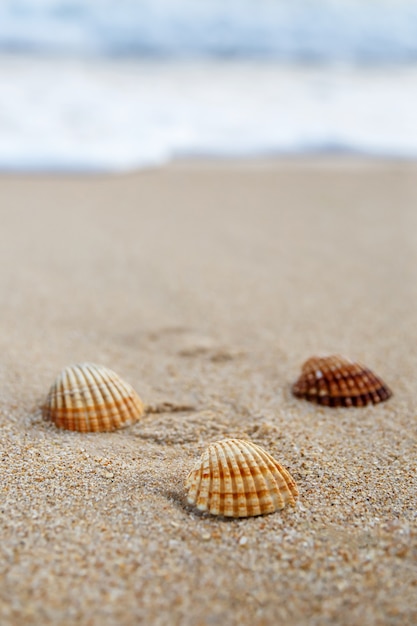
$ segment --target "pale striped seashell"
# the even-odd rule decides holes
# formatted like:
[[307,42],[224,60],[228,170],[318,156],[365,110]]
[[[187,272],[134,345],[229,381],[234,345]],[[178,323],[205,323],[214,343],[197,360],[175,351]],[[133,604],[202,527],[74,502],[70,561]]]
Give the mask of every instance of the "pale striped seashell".
[[369,404],[377,404],[390,398],[393,394],[387,385],[367,367],[338,354],[321,357],[312,357],[304,363],[299,379],[293,384],[292,391],[295,396],[322,405],[333,407],[362,407]]
[[188,502],[196,506],[198,510],[228,517],[246,517],[267,514],[283,508],[288,504],[295,505],[295,499],[298,495],[297,487],[291,475],[270,455],[262,448],[250,441],[235,439],[227,439],[209,445],[196,465],[185,480],[188,491]]
[[83,432],[92,432],[111,431],[128,425],[138,420],[144,412],[144,406],[141,400],[133,388],[110,369],[90,363],[84,363],[67,367],[59,375],[50,390],[42,409],[43,418],[53,421],[57,427]]

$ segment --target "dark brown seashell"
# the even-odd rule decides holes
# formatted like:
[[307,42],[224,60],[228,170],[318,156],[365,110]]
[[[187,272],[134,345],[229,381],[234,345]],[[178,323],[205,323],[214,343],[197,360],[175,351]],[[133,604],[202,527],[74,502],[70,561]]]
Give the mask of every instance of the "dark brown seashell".
[[361,407],[371,404],[376,404],[386,400],[392,396],[392,392],[382,380],[366,367],[345,357],[338,355],[332,355],[325,357],[312,357],[304,363],[300,377],[293,385],[292,391],[295,396],[318,404],[333,407]]

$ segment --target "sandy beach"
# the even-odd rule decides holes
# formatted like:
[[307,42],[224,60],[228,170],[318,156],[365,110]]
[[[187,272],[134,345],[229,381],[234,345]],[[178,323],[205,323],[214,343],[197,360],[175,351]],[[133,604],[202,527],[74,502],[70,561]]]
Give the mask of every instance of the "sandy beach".
[[[98,177],[0,177],[0,414],[2,467],[0,541],[0,625],[130,626],[134,624],[194,626],[404,625],[417,623],[417,420],[417,164],[402,162],[304,160],[236,163],[182,163],[125,175]],[[295,477],[301,494],[296,506],[262,517],[230,521],[197,512],[185,502],[184,479],[208,443],[230,436],[250,439],[270,452]],[[86,361],[108,366],[133,385],[147,406],[168,403],[167,410],[145,415],[137,424],[113,433],[85,434],[62,431],[43,420],[39,409],[54,379],[66,365]],[[292,397],[291,386],[309,355],[338,352],[367,363],[395,392],[389,402],[360,409],[327,409]]]

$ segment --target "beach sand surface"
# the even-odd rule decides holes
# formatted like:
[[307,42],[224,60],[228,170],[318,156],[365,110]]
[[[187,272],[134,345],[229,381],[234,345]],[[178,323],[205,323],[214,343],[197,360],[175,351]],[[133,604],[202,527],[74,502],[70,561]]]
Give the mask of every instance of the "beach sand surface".
[[[417,165],[412,163],[308,160],[304,161],[237,163],[183,163],[132,174],[103,177],[43,177],[3,176],[0,180],[0,426],[1,430],[0,621],[2,625],[129,626],[133,624],[197,626],[217,625],[400,625],[417,623],[417,531],[416,527],[417,465]],[[199,513],[185,501],[184,480],[208,443],[230,436],[250,439],[270,452],[293,475],[301,492],[296,506],[262,517],[231,521]],[[135,387],[145,403],[160,410],[148,413],[136,424],[113,433],[83,434],[64,431],[43,420],[39,409],[55,377],[66,365],[86,361],[107,365]],[[362,361],[386,381],[395,394],[387,403],[360,409],[328,409],[294,398],[290,390],[304,360],[314,354],[338,352]]]

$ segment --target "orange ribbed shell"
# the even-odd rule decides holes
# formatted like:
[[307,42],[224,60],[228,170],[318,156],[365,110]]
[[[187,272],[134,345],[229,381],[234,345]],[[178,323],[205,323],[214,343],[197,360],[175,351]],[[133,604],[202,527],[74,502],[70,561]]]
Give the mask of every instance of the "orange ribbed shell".
[[376,404],[386,400],[391,397],[392,393],[388,386],[367,367],[340,355],[334,355],[323,357],[312,357],[304,363],[300,377],[293,385],[292,392],[296,397],[320,404],[332,407],[362,407],[368,404]]
[[187,477],[186,484],[188,491],[188,503],[195,505],[198,510],[229,517],[246,517],[267,514],[283,508],[288,504],[295,505],[295,499],[298,495],[297,487],[291,475],[271,456],[263,449],[250,441],[234,439],[227,439],[209,445],[196,465]]
[[43,417],[47,420],[54,422],[57,427],[83,432],[94,432],[111,431],[128,425],[138,420],[144,412],[144,405],[134,389],[111,370],[88,362],[67,367],[62,371],[49,391],[46,401],[42,408]]

